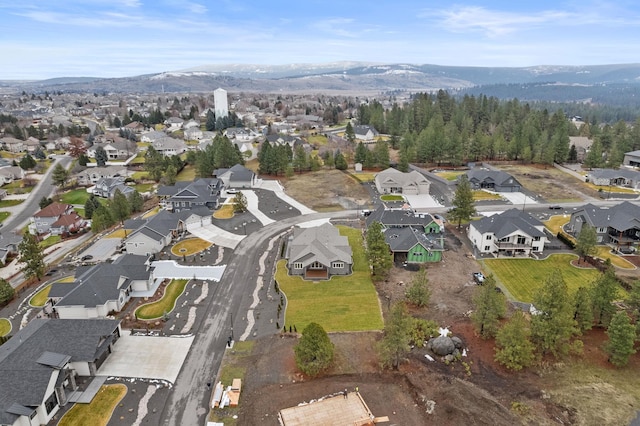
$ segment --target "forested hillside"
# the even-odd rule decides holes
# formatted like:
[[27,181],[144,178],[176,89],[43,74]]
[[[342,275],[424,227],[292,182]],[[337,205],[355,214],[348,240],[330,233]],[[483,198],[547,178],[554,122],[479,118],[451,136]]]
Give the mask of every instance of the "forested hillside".
[[632,126],[622,120],[612,125],[601,125],[595,119],[577,128],[561,108],[554,112],[515,100],[501,101],[496,98],[484,96],[466,96],[456,99],[443,90],[435,94],[420,94],[413,96],[411,102],[401,106],[396,104],[386,110],[375,100],[358,108],[358,118],[361,124],[371,124],[382,133],[398,137],[399,142],[401,169],[410,162],[429,163],[440,165],[462,165],[469,161],[496,160],[516,160],[546,164],[575,160],[575,150],[571,149],[569,136],[587,136],[594,140],[592,151],[599,151],[602,155],[592,154],[590,159],[595,167],[607,165],[615,167],[621,164],[624,152],[640,149],[640,118]]

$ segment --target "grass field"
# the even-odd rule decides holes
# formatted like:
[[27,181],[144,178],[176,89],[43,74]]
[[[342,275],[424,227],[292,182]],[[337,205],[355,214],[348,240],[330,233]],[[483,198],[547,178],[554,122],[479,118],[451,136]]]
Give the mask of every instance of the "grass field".
[[453,181],[457,180],[459,176],[466,173],[465,171],[441,171],[434,174],[440,177],[449,181]]
[[360,182],[373,182],[375,177],[377,173],[367,172],[349,172],[349,173],[352,177]]
[[0,200],[0,208],[3,208],[16,206],[24,202],[24,200]]
[[132,187],[140,193],[150,192],[154,190],[157,184],[153,183],[143,183],[141,184],[136,184]]
[[347,236],[353,252],[353,273],[349,276],[334,277],[328,281],[313,282],[304,280],[300,277],[288,276],[285,260],[281,260],[277,266],[276,279],[280,288],[287,296],[286,325],[282,320],[280,326],[289,325],[295,325],[298,330],[302,330],[311,322],[318,322],[327,332],[348,331],[381,330],[383,323],[376,291],[371,279],[367,260],[364,251],[361,233],[356,229],[344,227],[339,227],[341,235]]
[[131,178],[137,181],[139,180],[148,179],[149,177],[149,172],[145,171],[137,171],[132,174]]
[[323,135],[311,135],[307,137],[307,139],[308,143],[312,145],[317,145],[321,146],[327,144],[327,137]]
[[90,404],[75,404],[62,418],[57,426],[81,426],[85,425],[104,426],[108,424],[114,410],[118,404],[124,397],[128,390],[127,386],[123,384],[114,384],[110,385],[103,385],[93,399]]
[[165,289],[163,297],[159,300],[155,302],[143,305],[136,310],[135,313],[136,318],[140,319],[149,320],[160,318],[165,314],[170,312],[175,308],[175,304],[178,298],[184,291],[188,280],[172,280],[170,284]]
[[600,258],[605,260],[610,259],[612,264],[617,267],[624,269],[633,269],[635,268],[633,264],[622,257],[615,254],[611,253],[611,247],[603,245],[598,245],[600,246],[596,246],[596,253],[594,257]]
[[60,235],[50,235],[50,236],[39,243],[39,246],[43,249],[50,247],[57,243],[61,242],[62,239]]
[[383,201],[403,201],[404,199],[405,198],[401,195],[393,195],[387,194],[385,195],[381,195],[380,198]]
[[160,208],[161,207],[155,207],[155,208],[149,211],[143,215],[143,219],[144,217],[146,219],[155,215],[159,212]]
[[[36,307],[40,307],[44,306],[46,302],[51,288],[51,284],[49,284],[36,293],[29,301],[29,305]],[[73,276],[69,276],[56,281],[58,283],[73,283],[75,279]]]
[[20,194],[29,193],[36,187],[34,186],[23,187],[23,183],[21,180],[17,180],[13,182],[8,184],[3,185],[2,188],[6,190],[8,194]]
[[127,233],[125,229],[118,229],[105,236],[105,238],[125,238],[130,232]]
[[558,233],[566,223],[568,223],[570,219],[570,215],[552,215],[548,220],[544,222],[545,227],[554,235]]
[[483,261],[488,273],[493,273],[496,277],[507,289],[516,300],[523,302],[532,302],[535,293],[554,269],[560,269],[571,294],[579,287],[588,285],[596,279],[600,273],[594,269],[582,269],[571,266],[570,261],[576,259],[577,255],[567,254],[554,254],[544,260],[526,259],[487,259]]
[[611,186],[595,185],[589,182],[583,183],[589,188],[600,192],[607,193],[616,193],[633,194],[637,192],[630,188],[626,188],[617,186]]
[[224,204],[218,209],[214,212],[213,217],[217,219],[229,219],[233,217],[234,215],[233,205],[231,204]]
[[186,165],[180,172],[177,176],[176,179],[178,181],[192,181],[195,179],[196,175],[196,170],[194,166],[190,165]]
[[179,256],[183,255],[187,256],[199,253],[207,249],[212,245],[210,242],[203,240],[199,238],[189,238],[178,243],[174,245],[171,249],[172,254]]
[[483,190],[474,190],[473,192],[472,190],[474,202],[475,201],[500,200],[503,198],[498,194],[491,193]]
[[84,205],[86,201],[90,198],[90,194],[84,189],[76,189],[64,193],[60,195],[60,199],[62,203],[65,203],[73,205]]
[[6,335],[10,333],[12,328],[11,322],[8,319],[4,318],[0,318],[0,337]]

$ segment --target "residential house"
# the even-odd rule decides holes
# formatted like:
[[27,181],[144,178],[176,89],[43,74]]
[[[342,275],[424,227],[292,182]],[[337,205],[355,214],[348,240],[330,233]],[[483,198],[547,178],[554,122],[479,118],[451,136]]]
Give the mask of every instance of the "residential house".
[[623,165],[630,167],[640,167],[640,150],[635,150],[637,151],[633,151],[625,153],[623,160]]
[[618,186],[636,189],[640,189],[640,172],[630,169],[623,168],[618,170],[610,169],[591,169],[587,175],[586,181],[600,186]]
[[58,220],[51,224],[49,231],[52,235],[64,235],[77,232],[84,228],[87,224],[87,221],[76,212],[72,210],[72,212],[60,216]]
[[124,126],[123,128],[133,132],[137,134],[143,131],[145,127],[144,124],[138,121],[132,121]]
[[72,222],[75,223],[75,218],[77,215],[73,209],[72,205],[54,202],[37,212],[31,217],[29,227],[29,232],[33,234],[45,234],[51,232],[51,227],[62,218],[66,216],[70,216],[71,222],[65,222],[70,224]]
[[527,212],[514,208],[470,223],[467,233],[469,239],[477,251],[482,254],[492,254],[498,256],[502,255],[507,256],[541,254],[548,239],[545,233],[543,224]]
[[95,186],[92,190],[93,194],[101,197],[111,199],[115,194],[118,190],[125,196],[135,191],[133,188],[125,184],[125,177],[119,176],[120,177],[105,178],[101,178],[97,181]]
[[173,131],[181,129],[184,122],[184,120],[178,117],[170,117],[164,121],[164,123],[167,127],[169,131]]
[[26,151],[32,154],[39,148],[41,148],[41,146],[40,142],[37,138],[31,137],[28,138],[28,139],[24,141],[24,143]]
[[165,138],[158,139],[152,143],[153,148],[158,152],[164,156],[170,156],[179,155],[183,153],[187,150],[187,145],[182,141],[174,138],[168,137],[163,137]]
[[576,157],[577,162],[582,163],[593,142],[593,140],[587,137],[583,136],[570,136],[569,138],[570,140],[569,145],[574,146],[576,150],[577,158]]
[[148,143],[152,143],[159,139],[166,137],[167,137],[167,134],[163,132],[159,131],[151,131],[141,135],[141,142]]
[[393,168],[388,168],[374,175],[374,181],[377,191],[381,194],[397,194],[414,195],[429,194],[430,182],[425,176],[415,170],[407,173],[402,172]]
[[9,255],[17,254],[19,245],[22,240],[21,236],[17,235],[10,231],[0,233],[0,264],[6,265],[9,257]]
[[297,147],[305,145],[305,142],[300,138],[296,136],[285,135],[281,134],[272,134],[266,136],[265,140],[269,142],[273,146],[289,145],[293,152]]
[[5,166],[0,168],[0,184],[2,185],[6,184],[11,183],[15,180],[22,180],[25,176],[25,171],[18,166]]
[[627,201],[610,207],[599,207],[592,204],[588,204],[572,212],[570,220],[565,229],[571,234],[577,237],[584,226],[587,225],[594,227],[597,235],[597,242],[600,244],[607,244],[624,253],[629,253],[635,251],[640,244],[640,207]]
[[379,135],[378,131],[372,126],[368,125],[357,125],[353,127],[354,134],[356,139],[365,143],[370,143],[375,142],[375,140]]
[[83,186],[91,186],[96,184],[102,178],[108,178],[127,177],[129,172],[126,167],[120,166],[105,166],[103,167],[97,167],[87,168],[77,173],[75,176],[77,184]]
[[76,376],[95,376],[98,369],[113,350],[113,346],[121,334],[119,321],[110,319],[86,320],[34,319],[2,345],[0,353],[0,375],[2,382],[0,389],[0,424],[5,425],[24,426],[49,424],[62,406],[67,405],[70,395],[77,389]]
[[157,194],[161,199],[160,203],[163,208],[176,212],[183,210],[188,210],[198,207],[205,207],[209,209],[214,209],[218,207],[218,201],[223,183],[218,178],[201,178],[191,182],[176,182],[176,184],[171,186],[162,186],[158,188]]
[[96,143],[87,150],[87,156],[91,158],[95,158],[95,154],[98,147],[102,147],[106,152],[108,160],[125,160],[137,154],[137,147],[136,143],[122,138],[121,140],[103,143]]
[[335,275],[349,275],[352,271],[352,251],[346,236],[341,236],[338,229],[329,223],[326,223],[317,227],[305,228],[296,227],[289,241],[287,251],[287,262],[289,274],[301,276],[305,279],[328,279]]
[[[148,255],[125,254],[120,256],[112,263],[102,263],[92,266],[83,266],[76,269],[74,285],[69,285],[69,291],[56,301],[52,299],[52,309],[59,318],[68,319],[105,318],[113,312],[120,312],[124,305],[137,293],[147,293],[155,283]],[[59,288],[53,294],[58,295]],[[58,287],[62,287],[62,283]]]
[[382,205],[367,216],[365,220],[367,228],[375,222],[379,222],[382,226],[385,240],[394,256],[394,261],[414,263],[437,262],[441,260],[444,249],[444,221],[427,213],[416,213],[412,210],[403,208],[389,209]]
[[227,128],[224,133],[229,139],[233,141],[233,140],[241,142],[250,142],[259,137],[257,133],[249,129],[238,127],[231,128]]
[[235,188],[237,189],[252,188],[257,185],[258,180],[257,175],[251,170],[239,164],[237,164],[228,169],[218,169],[214,170],[213,175],[222,181],[225,188]]
[[184,140],[190,140],[192,141],[197,140],[201,140],[203,137],[203,131],[198,127],[191,127],[189,128],[184,130],[183,135],[184,133]]
[[484,189],[497,192],[521,192],[521,185],[516,179],[506,172],[486,169],[475,169],[467,171],[466,174],[473,190]]
[[18,153],[26,151],[26,146],[23,141],[12,137],[5,137],[0,139],[0,143],[4,149],[10,152],[14,153]]
[[139,228],[132,232],[125,240],[125,249],[128,254],[149,255],[161,252],[167,246],[176,238],[180,235],[185,232],[186,228],[185,218],[191,213],[188,211],[182,214],[178,213],[174,214],[162,209],[159,213],[149,218],[147,222]]

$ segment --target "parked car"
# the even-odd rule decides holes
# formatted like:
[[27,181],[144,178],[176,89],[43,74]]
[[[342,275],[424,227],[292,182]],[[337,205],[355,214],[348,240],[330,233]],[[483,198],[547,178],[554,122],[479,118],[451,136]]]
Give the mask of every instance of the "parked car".
[[552,205],[548,207],[550,208],[548,209],[555,210],[560,210],[562,207],[559,205]]
[[485,277],[482,272],[476,272],[472,274],[473,276],[474,281],[479,285],[481,285],[484,283]]
[[230,188],[228,189],[226,189],[226,193],[229,194],[236,194],[238,191],[236,189]]
[[45,275],[48,276],[50,276],[54,274],[59,270],[55,268],[51,268],[53,269],[48,270]]
[[89,255],[86,255],[82,256],[81,261],[85,261],[92,260],[93,258],[93,256],[88,254]]

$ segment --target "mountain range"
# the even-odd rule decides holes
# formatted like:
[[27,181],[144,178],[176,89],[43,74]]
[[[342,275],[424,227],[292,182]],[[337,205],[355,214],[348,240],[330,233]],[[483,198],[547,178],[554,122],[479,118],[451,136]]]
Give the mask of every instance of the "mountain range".
[[387,64],[356,62],[335,62],[322,64],[256,65],[204,65],[188,69],[121,78],[68,77],[37,81],[0,81],[0,88],[3,92],[14,91],[41,92],[45,91],[131,93],[206,92],[222,87],[229,91],[263,92],[352,93],[374,93],[398,91],[431,91],[442,89],[455,91],[493,85],[538,85],[543,84],[570,87],[600,87],[609,85],[640,86],[640,64],[622,64],[579,66],[539,66],[515,68],[503,67],[476,67],[405,64]]

